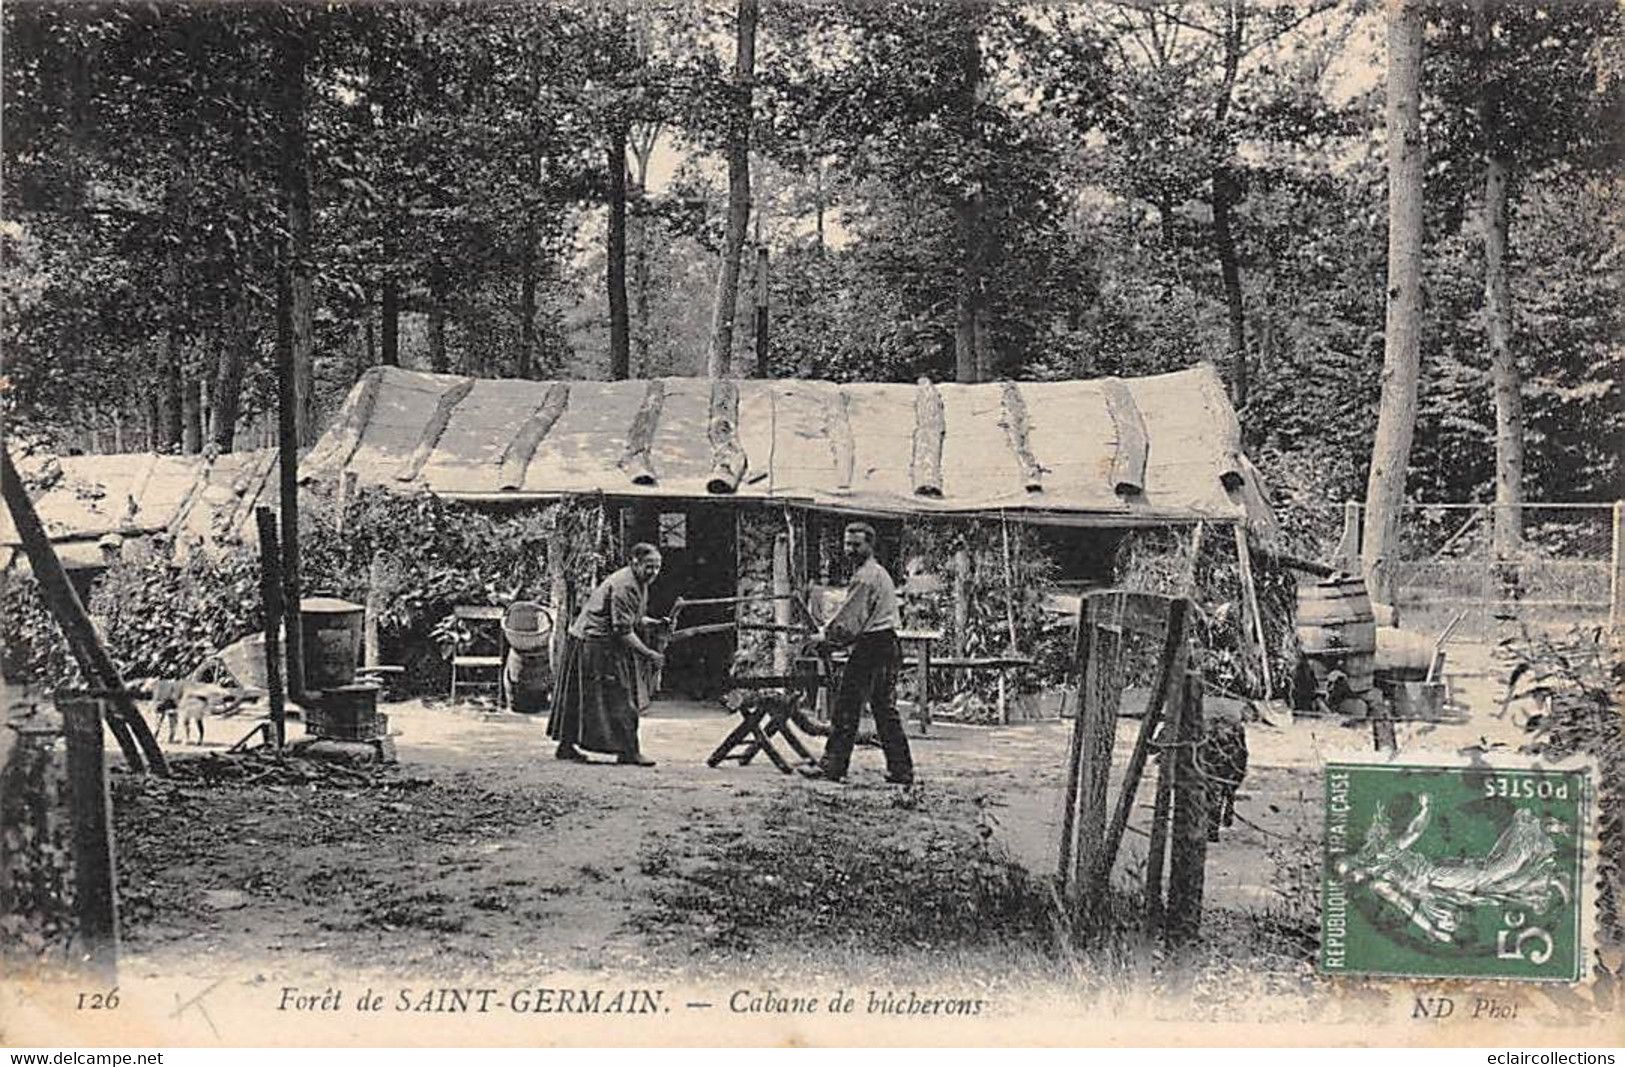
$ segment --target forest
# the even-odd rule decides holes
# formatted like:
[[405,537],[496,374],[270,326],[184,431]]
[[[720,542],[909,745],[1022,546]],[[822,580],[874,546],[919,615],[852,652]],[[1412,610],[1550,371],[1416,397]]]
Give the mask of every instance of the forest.
[[[1297,532],[1335,528],[1342,500],[1364,497],[1383,369],[1389,151],[1384,119],[1386,9],[1373,1],[1018,4],[833,0],[355,3],[20,3],[4,6],[4,411],[11,440],[59,452],[233,450],[272,442],[277,354],[292,355],[300,436],[309,443],[365,368],[381,363],[494,377],[596,379],[670,375],[813,377],[845,381],[1048,379],[1166,372],[1208,359],[1223,371],[1253,456]],[[1419,388],[1406,498],[1455,502],[1496,500],[1498,463],[1517,449],[1512,491],[1530,500],[1603,501],[1623,496],[1620,269],[1621,10],[1613,1],[1476,2],[1421,4],[1420,124],[1425,154]]]

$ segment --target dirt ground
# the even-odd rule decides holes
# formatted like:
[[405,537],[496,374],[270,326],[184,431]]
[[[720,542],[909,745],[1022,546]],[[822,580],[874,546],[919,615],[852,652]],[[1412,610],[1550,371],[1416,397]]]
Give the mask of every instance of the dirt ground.
[[[1068,721],[993,728],[937,724],[928,737],[911,736],[922,784],[909,791],[884,784],[879,750],[861,747],[846,787],[782,776],[765,762],[708,769],[703,760],[735,720],[719,706],[658,702],[644,724],[645,749],[660,761],[652,770],[552,760],[544,720],[468,704],[410,702],[388,706],[401,763],[376,781],[117,781],[115,799],[128,974],[205,976],[249,966],[285,980],[359,970],[497,978],[553,971],[705,976],[908,969],[931,975],[946,965],[989,985],[1065,975],[1078,961],[1055,958],[1053,923],[1042,915],[1042,875],[1054,870]],[[1308,983],[1319,829],[1319,768],[1328,754],[1370,748],[1369,730],[1278,715],[1250,727],[1251,769],[1238,802],[1238,822],[1209,853],[1206,930],[1216,945],[1239,935],[1283,983]],[[1402,745],[1444,748],[1519,743],[1517,715],[1501,713],[1488,658],[1456,665],[1457,723],[1401,728]],[[1142,867],[1150,789],[1143,791],[1117,873],[1125,883]],[[181,761],[223,751],[223,741],[169,749]],[[1118,767],[1138,723],[1122,721]],[[242,732],[236,720],[212,723],[217,739]]]

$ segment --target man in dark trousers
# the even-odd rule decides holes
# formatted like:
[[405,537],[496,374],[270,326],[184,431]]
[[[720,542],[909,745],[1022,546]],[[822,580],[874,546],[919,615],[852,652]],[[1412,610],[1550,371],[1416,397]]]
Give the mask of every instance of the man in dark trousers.
[[892,578],[874,557],[876,531],[867,522],[848,523],[844,532],[844,550],[855,567],[849,583],[846,601],[817,637],[821,644],[852,649],[836,695],[832,729],[819,768],[803,770],[807,776],[841,782],[846,777],[864,703],[868,703],[885,756],[888,782],[903,785],[913,784],[912,754],[895,703],[896,679],[901,660],[897,631],[899,624],[898,598]]

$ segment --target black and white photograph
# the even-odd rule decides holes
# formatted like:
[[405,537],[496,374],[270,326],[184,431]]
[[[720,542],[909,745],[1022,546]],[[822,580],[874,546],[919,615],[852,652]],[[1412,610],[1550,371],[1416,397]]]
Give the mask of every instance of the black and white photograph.
[[1625,1040],[1625,6],[1614,0],[11,0],[0,7],[0,670],[0,1045],[39,1049],[684,1047],[1611,1048]]

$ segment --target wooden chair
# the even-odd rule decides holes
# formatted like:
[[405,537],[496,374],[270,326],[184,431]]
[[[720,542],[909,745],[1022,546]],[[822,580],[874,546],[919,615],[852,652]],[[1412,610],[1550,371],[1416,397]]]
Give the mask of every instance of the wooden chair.
[[[495,636],[498,649],[496,655],[454,654],[451,661],[451,700],[457,701],[459,688],[496,688],[499,707],[505,705],[505,688],[503,680],[506,642],[502,627],[504,608],[492,606],[456,606],[453,610],[454,616],[465,623],[470,631],[477,639],[481,632],[488,630]],[[471,680],[466,676],[473,674],[477,676],[488,671],[494,676],[488,680]]]

